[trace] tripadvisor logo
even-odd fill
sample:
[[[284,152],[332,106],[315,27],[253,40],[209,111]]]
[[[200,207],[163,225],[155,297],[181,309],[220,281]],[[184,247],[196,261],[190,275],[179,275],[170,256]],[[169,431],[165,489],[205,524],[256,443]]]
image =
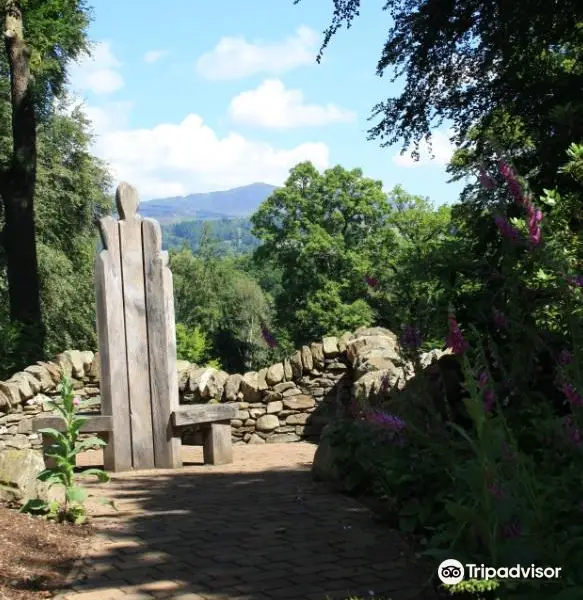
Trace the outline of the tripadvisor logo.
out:
[[[442,583],[449,585],[459,584],[465,577],[467,573],[467,579],[478,579],[482,580],[495,579],[554,579],[559,578],[562,568],[558,567],[538,567],[533,564],[527,567],[523,567],[518,564],[512,567],[503,567],[497,568],[474,564],[466,564],[465,566],[460,562],[454,559],[447,559],[440,564],[438,568],[438,576]]]

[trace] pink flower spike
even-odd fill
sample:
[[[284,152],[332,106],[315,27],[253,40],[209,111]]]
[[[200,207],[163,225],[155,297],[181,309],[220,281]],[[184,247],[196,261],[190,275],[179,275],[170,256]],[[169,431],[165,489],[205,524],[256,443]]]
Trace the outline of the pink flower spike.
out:
[[[492,389],[486,389],[483,395],[484,407],[487,413],[493,410],[495,403],[495,395]]]
[[[79,406],[81,401],[79,397],[75,397],[73,400],[73,405],[75,406]]]

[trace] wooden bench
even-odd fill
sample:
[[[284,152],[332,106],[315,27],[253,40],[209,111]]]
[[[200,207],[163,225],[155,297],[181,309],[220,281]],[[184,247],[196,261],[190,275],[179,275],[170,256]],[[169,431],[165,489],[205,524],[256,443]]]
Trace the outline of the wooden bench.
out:
[[[206,404],[204,405],[182,405],[171,413],[171,427],[179,432],[180,428],[195,425],[200,426],[203,433],[203,452],[204,464],[219,465],[233,462],[232,447],[231,426],[230,421],[236,417],[237,411],[236,406],[223,404]],[[93,413],[85,415],[79,412],[79,416],[85,416],[88,420],[80,429],[80,433],[93,433],[107,442],[113,429],[113,416],[97,415]],[[52,415],[47,415],[34,418],[32,427],[35,432],[45,428],[51,428],[61,431],[65,431],[65,423],[61,417]],[[50,446],[53,439],[43,434],[43,448]],[[46,462],[47,467],[52,466],[52,462],[49,458]]]
[[[159,222],[138,215],[139,199],[136,189],[126,183],[121,183],[116,191],[117,218],[107,216],[100,219],[99,226],[103,247],[96,258],[95,273],[97,335],[99,343],[101,415],[91,415],[81,431],[98,435],[108,442],[103,451],[105,471],[118,472],[159,468],[176,468],[182,465],[180,428],[189,425],[200,425],[204,431],[204,463],[219,464],[232,461],[232,452],[230,420],[236,417],[237,410],[231,405],[179,405],[174,304],[172,274],[168,266],[168,253],[162,250],[162,232]],[[63,427],[63,422],[54,417],[42,416],[34,419],[33,428],[37,431],[48,426]]]

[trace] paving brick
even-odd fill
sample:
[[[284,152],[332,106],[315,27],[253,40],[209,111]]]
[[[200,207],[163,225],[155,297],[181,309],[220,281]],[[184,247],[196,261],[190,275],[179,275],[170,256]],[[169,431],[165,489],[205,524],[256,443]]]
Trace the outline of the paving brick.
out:
[[[267,453],[261,446],[236,446],[234,464],[219,466],[189,466],[173,471],[114,474],[108,486],[95,485],[95,493],[112,499],[124,510],[107,512],[103,505],[90,507],[98,534],[92,540],[81,578],[66,595],[73,600],[140,600],[147,598],[171,598],[182,600],[326,600],[326,596],[346,598],[349,591],[367,595],[368,591],[395,590],[393,600],[412,597],[412,583],[426,580],[405,560],[403,540],[399,534],[372,520],[367,510],[353,500],[330,491],[323,485],[312,482],[309,470],[315,447],[308,443],[272,445]],[[183,449],[196,454],[200,449]]]

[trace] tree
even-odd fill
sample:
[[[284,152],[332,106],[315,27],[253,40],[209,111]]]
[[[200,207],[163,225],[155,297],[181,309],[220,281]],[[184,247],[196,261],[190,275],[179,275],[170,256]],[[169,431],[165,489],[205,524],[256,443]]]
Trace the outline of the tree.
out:
[[[174,282],[176,318],[188,331],[194,331],[197,327],[210,343],[204,355],[205,360],[218,359],[223,367],[232,372],[240,372],[258,367],[269,354],[261,334],[261,325],[271,327],[272,309],[270,300],[255,280],[237,267],[237,260],[212,256],[212,243],[208,229],[203,239],[201,254],[195,255],[186,247],[179,252],[171,251],[170,258]]]
[[[288,327],[296,345],[328,332],[340,332],[360,324],[369,324],[373,317],[372,312],[363,300],[367,288],[365,279],[371,268],[374,249],[381,240],[389,209],[381,182],[364,177],[360,168],[349,171],[337,166],[320,174],[310,162],[304,162],[293,168],[284,186],[278,189],[263,203],[252,217],[253,234],[263,242],[256,252],[256,260],[277,262],[282,270],[281,294],[276,298],[277,311],[280,316],[279,325]],[[327,315],[325,320],[315,319],[314,314]]]
[[[409,194],[400,186],[395,186],[389,193],[389,203],[393,209],[390,213],[385,241],[376,249],[374,262],[377,266],[374,274],[378,282],[377,288],[370,291],[370,303],[377,311],[379,323],[397,332],[406,324],[419,328],[426,340],[434,341],[443,337],[445,321],[439,316],[446,313],[449,296],[448,277],[452,264],[461,257],[449,251],[455,240],[452,229],[450,206],[435,207],[428,198]],[[459,252],[459,244],[454,247]]]
[[[2,242],[6,260],[11,320],[23,325],[23,351],[32,361],[42,354],[44,344],[34,212],[34,203],[37,174],[37,120],[50,114],[53,99],[62,93],[67,62],[86,49],[85,31],[88,23],[88,13],[83,0],[1,0],[0,11],[2,18],[7,68],[2,69],[4,84],[9,80],[11,113],[11,153],[0,175],[0,194],[2,198],[4,223]]]
[[[583,4],[578,0],[549,1],[545,0],[490,1],[474,0],[387,0],[382,8],[389,12],[393,22],[377,65],[377,74],[382,77],[389,68],[393,71],[392,82],[403,77],[404,87],[400,95],[380,102],[374,107],[371,118],[378,122],[369,130],[370,138],[380,138],[383,146],[402,141],[404,150],[412,143],[415,156],[420,140],[431,138],[431,129],[447,120],[452,121],[456,140],[460,143],[473,126],[479,125],[482,141],[503,111],[513,119],[519,120],[527,135],[534,139],[538,165],[553,177],[569,143],[583,138],[583,102],[579,96],[583,85]],[[348,27],[359,14],[362,0],[332,0],[334,15],[325,35],[319,58],[333,37],[344,25]]]

